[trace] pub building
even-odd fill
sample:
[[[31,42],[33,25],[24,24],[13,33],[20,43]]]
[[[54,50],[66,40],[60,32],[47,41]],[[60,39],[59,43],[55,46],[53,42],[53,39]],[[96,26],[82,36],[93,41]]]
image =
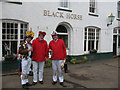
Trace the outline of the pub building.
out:
[[[25,32],[31,28],[32,28],[33,32],[35,33],[34,38],[38,37],[38,32],[40,31],[44,31],[48,34],[45,36],[45,40],[47,40],[48,44],[52,40],[51,33],[56,30],[59,34],[59,38],[63,39],[65,43],[68,57],[78,57],[85,56],[89,57],[90,53],[90,51],[95,50],[97,54],[97,58],[109,57],[118,56],[120,55],[120,29],[119,25],[120,17],[120,1],[118,0],[109,0],[111,1],[104,0],[102,3],[101,0],[88,0],[75,2],[72,0],[51,0],[51,2],[36,2],[34,1],[28,2],[24,0],[20,1],[21,0],[5,0],[1,2],[0,3],[0,11],[3,13],[0,13],[0,51],[0,60],[3,60],[3,56],[4,57],[8,55],[14,55],[16,54],[19,47],[20,42],[24,40]]]

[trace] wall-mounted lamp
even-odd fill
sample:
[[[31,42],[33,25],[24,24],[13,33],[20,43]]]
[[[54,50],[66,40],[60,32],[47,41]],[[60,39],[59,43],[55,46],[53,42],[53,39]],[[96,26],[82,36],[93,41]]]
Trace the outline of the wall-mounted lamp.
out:
[[[107,28],[109,25],[112,25],[112,23],[115,18],[115,16],[113,16],[112,12],[110,16],[108,16],[108,21],[111,22],[107,24]]]
[[[115,17],[116,16],[113,16],[112,12],[110,16],[108,16],[108,21],[111,22],[107,24],[107,28],[110,24],[111,26],[113,21]]]

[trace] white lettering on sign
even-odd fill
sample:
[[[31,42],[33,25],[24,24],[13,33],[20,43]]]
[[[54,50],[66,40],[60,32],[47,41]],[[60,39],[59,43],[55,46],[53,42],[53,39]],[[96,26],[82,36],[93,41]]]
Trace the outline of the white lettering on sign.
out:
[[[64,18],[78,20],[82,20],[82,15],[73,14],[69,13],[66,13],[66,14],[62,12],[50,12],[50,10],[44,10],[44,16],[56,17],[60,18]]]

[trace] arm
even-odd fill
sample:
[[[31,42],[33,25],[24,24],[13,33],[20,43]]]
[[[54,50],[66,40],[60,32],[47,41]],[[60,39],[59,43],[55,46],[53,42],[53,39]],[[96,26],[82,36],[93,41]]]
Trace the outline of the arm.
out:
[[[24,48],[23,44],[25,43],[22,42],[19,47],[19,53],[23,55],[24,55],[28,53],[28,49],[24,49]]]
[[[46,58],[46,61],[48,61],[49,53],[48,54],[49,50],[49,47],[46,41],[46,48],[45,52],[46,56],[45,54]]]

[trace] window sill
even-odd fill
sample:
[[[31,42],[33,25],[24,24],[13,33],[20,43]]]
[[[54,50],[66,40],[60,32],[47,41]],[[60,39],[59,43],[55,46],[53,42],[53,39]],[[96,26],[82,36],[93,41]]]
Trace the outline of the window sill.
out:
[[[97,16],[100,16],[94,13],[88,13],[88,15],[93,16],[99,17]]]
[[[115,19],[119,21],[120,21],[120,18]]]
[[[58,10],[65,11],[72,12],[72,10],[68,8],[59,7]]]
[[[5,1],[6,3],[10,3],[15,4],[22,5],[22,2],[17,2],[9,1]]]

